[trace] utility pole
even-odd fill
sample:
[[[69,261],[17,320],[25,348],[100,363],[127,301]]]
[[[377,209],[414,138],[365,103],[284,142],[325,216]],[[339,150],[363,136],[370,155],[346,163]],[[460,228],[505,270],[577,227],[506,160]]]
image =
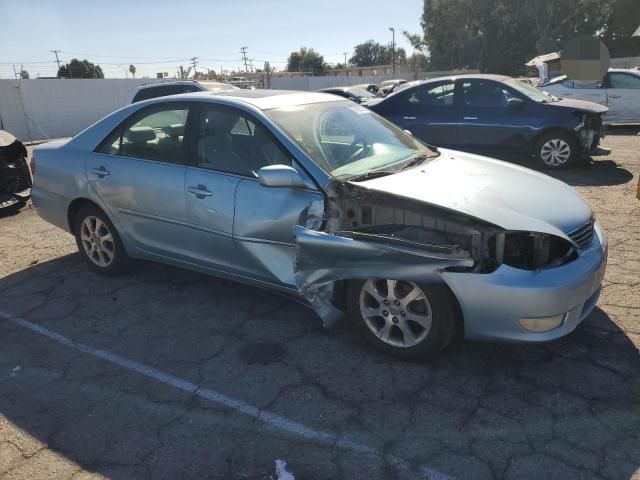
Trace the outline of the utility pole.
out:
[[[242,57],[245,68],[245,72],[248,72],[248,60],[246,55],[247,51],[247,47],[246,46],[242,46],[241,49]]]
[[[196,79],[197,73],[196,71],[197,61],[196,61],[198,57],[193,57],[189,60],[191,60],[193,68],[194,74],[194,79]]]
[[[394,27],[389,27],[389,29],[392,33],[392,71],[395,76],[396,69],[395,66],[395,31]]]
[[[60,62],[58,57],[58,53],[62,53],[61,52],[60,50],[51,50],[50,52],[55,54],[56,60],[58,67],[58,71],[60,68]]]
[[[344,56],[344,67],[346,70],[347,66],[347,53],[349,52],[343,52]]]

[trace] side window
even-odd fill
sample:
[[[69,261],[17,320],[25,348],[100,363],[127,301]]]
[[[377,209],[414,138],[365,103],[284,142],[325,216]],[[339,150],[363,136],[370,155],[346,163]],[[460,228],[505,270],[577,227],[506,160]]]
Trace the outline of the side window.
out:
[[[471,81],[469,82],[463,82],[462,86],[463,104],[466,107],[481,108],[507,108],[507,101],[512,95],[498,83],[490,81]]]
[[[446,107],[454,107],[454,90],[455,84],[451,82],[434,86],[427,85],[416,88],[408,92],[406,95],[408,102],[413,105],[433,106]]]
[[[125,123],[124,127],[114,132],[106,139],[102,143],[98,149],[99,153],[114,154],[136,158],[179,164],[184,163],[183,146],[184,132],[189,109],[185,107],[178,107],[168,104],[160,108],[146,109],[133,115],[132,120]]]
[[[608,84],[608,88],[636,89],[640,89],[640,77],[631,74],[610,72],[607,80]]]
[[[156,97],[154,94],[156,90],[155,88],[145,88],[140,90],[139,90],[134,97],[132,101],[132,103],[134,103]]]
[[[241,111],[232,108],[213,106],[208,106],[202,109],[197,124],[197,167],[257,178],[259,168],[263,166],[281,164],[291,165],[290,155],[278,144],[265,127]]]
[[[202,90],[199,86],[195,85],[183,85],[181,89],[180,93],[188,93],[202,91]]]

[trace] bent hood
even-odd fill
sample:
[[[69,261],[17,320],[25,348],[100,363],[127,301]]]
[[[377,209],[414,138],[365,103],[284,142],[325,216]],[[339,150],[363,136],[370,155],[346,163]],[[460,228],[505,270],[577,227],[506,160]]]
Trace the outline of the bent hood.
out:
[[[488,222],[507,230],[518,230],[548,233],[566,238],[566,234],[587,222],[592,214],[590,207],[573,188],[548,176],[523,167],[481,156],[440,148],[440,156],[424,164],[399,173],[357,183],[366,188],[450,209]]]
[[[563,108],[566,108],[591,113],[603,114],[609,111],[607,107],[594,102],[573,99],[561,98],[559,100],[552,103],[547,103],[546,105]]]

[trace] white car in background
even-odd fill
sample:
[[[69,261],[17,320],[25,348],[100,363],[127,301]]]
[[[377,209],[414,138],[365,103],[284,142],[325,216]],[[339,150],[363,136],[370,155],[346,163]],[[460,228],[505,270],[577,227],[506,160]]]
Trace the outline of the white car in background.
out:
[[[537,87],[542,90],[557,97],[591,101],[608,107],[608,111],[604,117],[604,124],[640,124],[640,71],[625,69],[609,69],[602,81],[592,82],[571,80],[565,76],[556,77],[547,83]]]

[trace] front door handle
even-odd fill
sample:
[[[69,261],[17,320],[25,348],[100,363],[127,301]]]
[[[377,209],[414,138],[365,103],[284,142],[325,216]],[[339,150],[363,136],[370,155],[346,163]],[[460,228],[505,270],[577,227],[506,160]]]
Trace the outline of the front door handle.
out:
[[[609,98],[613,98],[618,99],[616,98],[621,98],[621,96],[619,95],[609,95]]]
[[[464,118],[463,116],[463,120],[473,121],[474,120],[478,120],[478,117],[469,116],[465,116]]]
[[[110,173],[108,169],[105,169],[107,168],[103,166],[99,166],[98,167],[94,167],[91,171],[95,174],[102,178],[109,175]]]
[[[403,119],[406,120],[416,120],[416,117],[414,116],[404,116]]]
[[[205,185],[200,184],[196,186],[189,186],[187,190],[188,190],[189,193],[193,194],[198,198],[202,198],[212,196],[212,192],[207,189]]]

